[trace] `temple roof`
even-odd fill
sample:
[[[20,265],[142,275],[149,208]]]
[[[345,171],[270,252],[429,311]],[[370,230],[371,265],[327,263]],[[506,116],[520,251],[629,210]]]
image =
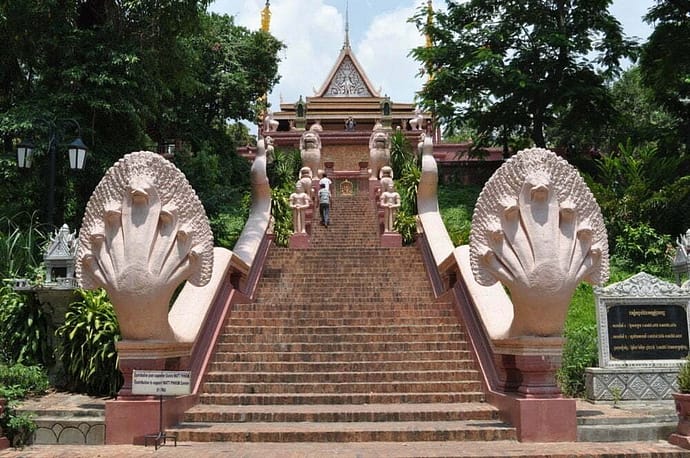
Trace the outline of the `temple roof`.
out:
[[[347,41],[346,41],[333,67],[322,86],[314,95],[314,97],[380,97],[379,91],[375,90],[359,62],[358,62]]]

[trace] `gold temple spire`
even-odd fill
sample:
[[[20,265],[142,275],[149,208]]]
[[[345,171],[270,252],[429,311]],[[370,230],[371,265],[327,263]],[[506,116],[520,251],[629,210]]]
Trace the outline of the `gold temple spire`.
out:
[[[270,1],[266,0],[265,6],[261,12],[261,30],[265,32],[268,32],[270,28],[270,21],[271,17],[270,6]]]

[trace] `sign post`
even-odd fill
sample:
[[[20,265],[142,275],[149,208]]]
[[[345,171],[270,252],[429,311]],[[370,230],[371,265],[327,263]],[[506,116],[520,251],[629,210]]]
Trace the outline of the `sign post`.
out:
[[[163,396],[177,396],[190,394],[191,390],[191,371],[166,371],[134,370],[132,381],[132,394],[139,395],[157,395],[159,398],[159,429],[158,433],[145,435],[145,446],[148,446],[148,440],[153,439],[156,451],[159,446],[164,445],[168,439],[173,439],[175,447],[177,443],[177,434],[166,434],[163,425]]]

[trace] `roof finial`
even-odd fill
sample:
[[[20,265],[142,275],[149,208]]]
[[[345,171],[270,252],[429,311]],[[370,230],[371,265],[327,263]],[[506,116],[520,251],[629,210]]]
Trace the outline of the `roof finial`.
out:
[[[350,1],[346,0],[346,13],[345,34],[345,41],[343,47],[343,49],[349,49],[350,47],[349,34],[349,2]]]
[[[267,32],[269,31],[270,25],[271,14],[270,9],[270,1],[266,0],[264,9],[261,12],[261,27],[262,31]]]

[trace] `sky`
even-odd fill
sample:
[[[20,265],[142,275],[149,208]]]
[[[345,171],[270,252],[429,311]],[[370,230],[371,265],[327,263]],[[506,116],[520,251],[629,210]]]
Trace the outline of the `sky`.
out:
[[[270,0],[271,17],[270,32],[288,47],[280,53],[279,73],[282,79],[268,96],[273,111],[279,111],[280,102],[296,102],[300,96],[310,96],[320,89],[335,64],[345,38],[346,2],[349,20],[349,37],[352,51],[372,84],[383,95],[389,95],[394,102],[414,102],[415,92],[422,88],[423,79],[416,77],[420,64],[408,55],[411,49],[424,44],[424,37],[420,35],[415,26],[407,21],[420,6],[427,5],[425,0]],[[655,0],[613,0],[610,10],[622,25],[626,35],[644,40],[651,32],[651,27],[643,21],[642,17]],[[215,0],[209,9],[214,12],[234,16],[236,24],[255,30],[260,29],[260,12],[265,5],[265,0]],[[446,2],[438,0],[433,2],[434,8],[440,8]]]

